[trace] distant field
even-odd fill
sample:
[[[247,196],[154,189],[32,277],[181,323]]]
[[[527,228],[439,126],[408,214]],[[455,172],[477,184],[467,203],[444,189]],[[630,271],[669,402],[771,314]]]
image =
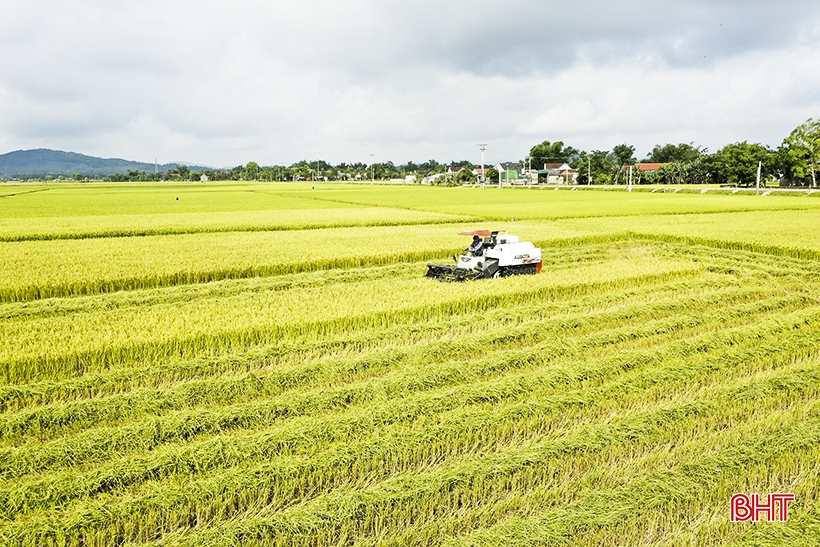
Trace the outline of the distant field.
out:
[[[453,188],[429,189],[409,186],[394,188],[389,191],[373,191],[365,186],[323,189],[315,194],[316,198],[327,202],[386,207],[405,207],[410,209],[462,215],[476,215],[486,219],[508,221],[512,218],[519,220],[544,220],[585,217],[652,215],[798,209],[818,210],[815,198],[767,196],[762,200],[757,196],[744,195],[634,192],[588,189],[583,188],[577,191],[534,188],[510,188],[500,191],[496,188]]]
[[[647,545],[816,545],[820,542],[820,275],[820,200],[792,197],[515,189],[485,189],[236,183],[33,186],[3,187],[0,203],[0,545]],[[481,227],[506,229],[543,247],[542,274],[460,284],[443,284],[422,278],[427,261],[445,261],[469,242],[456,232]],[[729,523],[729,498],[736,493],[794,492],[788,523]]]
[[[62,187],[51,186],[26,190],[3,203],[4,214],[0,219],[0,241],[71,239],[234,231],[277,231],[342,226],[369,226],[427,224],[476,220],[475,216],[411,210],[379,206],[364,206],[314,198],[317,194],[308,186],[257,186],[238,183],[230,185],[156,184],[147,187],[143,184],[115,186],[79,184]]]

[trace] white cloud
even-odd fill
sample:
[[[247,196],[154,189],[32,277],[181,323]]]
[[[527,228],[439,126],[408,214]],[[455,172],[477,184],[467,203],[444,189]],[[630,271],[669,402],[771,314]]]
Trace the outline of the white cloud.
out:
[[[163,161],[185,160],[221,166],[256,161],[263,164],[321,157],[333,162],[378,160],[477,159],[477,142],[488,142],[487,161],[519,159],[540,140],[562,140],[577,147],[604,149],[624,141],[636,145],[640,156],[657,143],[694,141],[713,150],[726,143],[746,139],[776,146],[797,123],[820,114],[820,6],[806,0],[777,5],[762,1],[576,2],[518,0],[484,5],[464,0],[400,2],[306,0],[302,2],[158,2],[91,1],[20,3],[0,2],[0,152],[21,148],[51,147],[99,155]]]

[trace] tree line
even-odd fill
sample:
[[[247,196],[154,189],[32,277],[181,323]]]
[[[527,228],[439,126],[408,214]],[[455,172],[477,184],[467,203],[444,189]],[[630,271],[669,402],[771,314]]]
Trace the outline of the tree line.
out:
[[[284,165],[262,166],[254,161],[228,169],[190,171],[186,165],[177,165],[175,169],[158,173],[130,170],[126,173],[111,175],[105,179],[113,182],[134,181],[154,181],[174,179],[189,181],[199,181],[204,176],[213,181],[318,181],[379,180],[403,178],[408,175],[425,176],[465,168],[474,169],[469,160],[453,161],[444,164],[432,159],[422,163],[408,162],[398,165],[391,161],[366,164],[361,162],[332,164],[324,160],[300,161],[288,166]]]
[[[637,184],[713,184],[749,186],[756,182],[759,166],[762,182],[777,182],[782,186],[816,186],[820,164],[820,120],[809,119],[793,130],[776,149],[757,143],[745,141],[726,145],[714,153],[692,143],[656,145],[642,160],[636,160],[636,147],[623,143],[610,150],[582,150],[567,145],[562,141],[545,141],[532,147],[527,158],[520,160],[523,165],[539,171],[546,164],[567,164],[578,171],[577,184],[622,184],[627,182],[629,166],[651,163],[663,164],[656,170],[633,169],[633,182]],[[426,176],[465,169],[455,176],[437,178],[437,184],[460,184],[476,180],[472,172],[476,164],[466,160],[441,163],[432,159],[418,164],[411,161],[397,165],[391,161],[366,164],[362,162],[331,164],[323,160],[301,161],[288,165],[261,166],[254,161],[230,169],[191,171],[186,165],[177,165],[175,169],[158,173],[130,170],[126,173],[108,176],[109,181],[146,181],[175,179],[197,181],[204,177],[216,181],[333,181],[403,179],[408,175],[416,175],[417,181]],[[498,173],[488,164],[487,178],[492,181]]]
[[[527,159],[534,168],[551,163],[567,163],[578,171],[577,183],[585,184],[617,184],[627,182],[628,167],[641,163],[663,163],[657,170],[647,171],[633,168],[634,183],[678,184],[714,184],[748,186],[755,184],[759,167],[762,182],[776,182],[783,186],[806,186],[817,187],[818,169],[820,165],[820,120],[809,119],[792,131],[775,150],[759,143],[739,142],[726,145],[713,154],[693,143],[656,145],[640,163],[635,156],[635,147],[625,144],[616,145],[611,151],[601,150],[586,151],[567,146],[561,141],[553,142],[545,141],[533,147]]]

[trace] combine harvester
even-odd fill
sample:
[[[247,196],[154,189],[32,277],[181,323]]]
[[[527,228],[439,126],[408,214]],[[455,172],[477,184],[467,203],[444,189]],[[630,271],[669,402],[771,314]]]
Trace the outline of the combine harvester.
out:
[[[475,230],[458,233],[460,235],[473,236],[473,244],[462,252],[459,258],[453,257],[457,265],[443,265],[429,264],[424,276],[446,282],[505,277],[515,275],[535,275],[541,271],[541,249],[528,242],[519,242],[518,236],[509,235],[504,231]]]

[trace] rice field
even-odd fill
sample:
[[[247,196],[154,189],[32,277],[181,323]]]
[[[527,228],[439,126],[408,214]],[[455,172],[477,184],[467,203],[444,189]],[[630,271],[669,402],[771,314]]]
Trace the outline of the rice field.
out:
[[[690,546],[695,545],[817,545],[820,541],[820,324],[819,201],[802,198],[497,189],[462,189],[241,183],[236,185],[95,185],[1,188],[0,245],[0,544],[25,546],[444,545]],[[543,247],[542,274],[445,285],[422,277],[427,261],[445,261],[468,243],[457,232],[478,227],[503,228]],[[728,502],[734,493],[795,493],[787,522],[730,523]]]
[[[239,183],[203,188],[197,184],[155,184],[146,189],[144,184],[119,183],[115,185],[95,185],[92,191],[86,191],[85,185],[44,186],[20,191],[5,191],[17,199],[3,201],[3,215],[0,219],[0,241],[31,241],[225,232],[301,230],[345,226],[391,226],[446,223],[479,220],[475,216],[427,211],[415,211],[400,207],[369,207],[337,201],[315,199],[316,192],[306,185],[281,186],[276,193],[267,188]]]

